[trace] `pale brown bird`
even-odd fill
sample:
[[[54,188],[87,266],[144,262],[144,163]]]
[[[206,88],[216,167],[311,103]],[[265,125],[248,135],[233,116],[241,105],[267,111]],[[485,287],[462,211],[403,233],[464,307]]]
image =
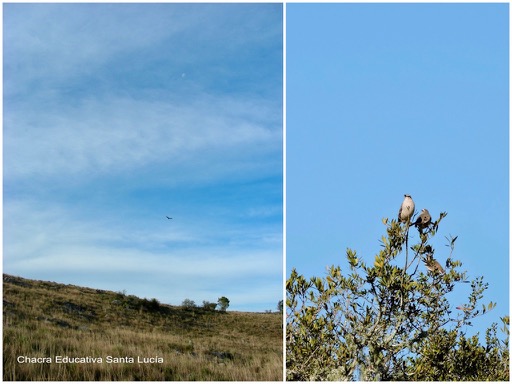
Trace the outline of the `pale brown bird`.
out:
[[[424,262],[428,270],[432,272],[437,273],[444,274],[445,272],[440,263],[436,260],[430,255],[429,256],[428,255],[424,261]]]
[[[413,225],[416,225],[417,227],[422,229],[427,227],[431,222],[431,215],[430,215],[428,210],[426,209],[422,209],[420,214],[417,218]]]
[[[415,205],[410,195],[405,194],[404,196],[404,200],[399,210],[398,216],[398,220],[401,222],[408,222],[414,213]]]

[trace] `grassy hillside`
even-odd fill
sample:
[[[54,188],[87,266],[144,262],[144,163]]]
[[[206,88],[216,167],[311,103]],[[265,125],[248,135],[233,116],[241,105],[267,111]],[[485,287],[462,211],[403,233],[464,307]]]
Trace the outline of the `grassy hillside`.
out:
[[[282,348],[282,315],[276,314],[207,311],[200,308],[187,309],[161,304],[155,300],[147,300],[120,293],[42,281],[30,280],[3,274],[3,281],[3,338],[4,380],[12,381],[117,380],[170,381],[174,380],[229,381],[281,381],[283,369]]]

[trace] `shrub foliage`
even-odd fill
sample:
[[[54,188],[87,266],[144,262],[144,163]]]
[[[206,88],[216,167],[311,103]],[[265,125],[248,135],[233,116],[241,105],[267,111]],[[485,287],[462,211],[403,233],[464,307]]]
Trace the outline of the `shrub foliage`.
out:
[[[502,318],[505,340],[500,341],[497,336],[497,324],[493,323],[486,333],[486,345],[480,345],[478,334],[471,337],[466,333],[472,319],[494,308],[495,303],[481,304],[487,285],[481,275],[469,283],[465,272],[460,272],[461,262],[452,258],[457,237],[447,237],[449,252],[443,267],[434,257],[436,251],[430,243],[447,214],[443,212],[436,221],[429,224],[427,228],[419,228],[393,220],[383,219],[387,234],[381,238],[381,248],[371,264],[366,264],[352,249],[347,249],[346,255],[350,271],[343,271],[339,265],[329,267],[325,278],[317,277],[306,278],[293,269],[286,284],[287,298],[286,358],[287,360],[287,380],[440,380],[509,380],[508,354],[508,315]],[[455,306],[448,301],[447,295],[462,284],[470,284],[471,290],[466,303]],[[408,242],[413,230],[418,232],[418,242],[409,247]]]

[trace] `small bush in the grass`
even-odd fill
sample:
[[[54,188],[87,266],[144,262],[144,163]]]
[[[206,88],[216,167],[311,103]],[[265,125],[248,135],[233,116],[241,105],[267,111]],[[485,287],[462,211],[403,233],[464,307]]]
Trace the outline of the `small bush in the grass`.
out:
[[[182,306],[183,308],[188,309],[196,308],[196,305],[194,301],[189,299],[185,299],[184,301],[183,299]]]
[[[160,309],[160,305],[159,301],[155,298],[149,300],[145,298],[141,300],[140,301],[140,306],[141,308],[151,312],[158,312]]]
[[[216,303],[212,303],[207,301],[203,301],[203,308],[208,311],[214,311],[217,305]]]

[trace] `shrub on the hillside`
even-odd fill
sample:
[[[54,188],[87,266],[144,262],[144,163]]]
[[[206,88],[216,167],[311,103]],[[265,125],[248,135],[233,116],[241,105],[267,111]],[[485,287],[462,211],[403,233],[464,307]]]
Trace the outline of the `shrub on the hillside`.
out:
[[[191,309],[196,308],[196,305],[194,301],[189,299],[184,299],[182,303],[182,307],[186,309]]]
[[[160,302],[155,298],[149,300],[145,298],[141,300],[140,301],[140,307],[151,312],[156,312],[160,310]]]
[[[216,303],[213,303],[203,300],[203,308],[208,311],[215,311],[215,309],[217,305]]]

